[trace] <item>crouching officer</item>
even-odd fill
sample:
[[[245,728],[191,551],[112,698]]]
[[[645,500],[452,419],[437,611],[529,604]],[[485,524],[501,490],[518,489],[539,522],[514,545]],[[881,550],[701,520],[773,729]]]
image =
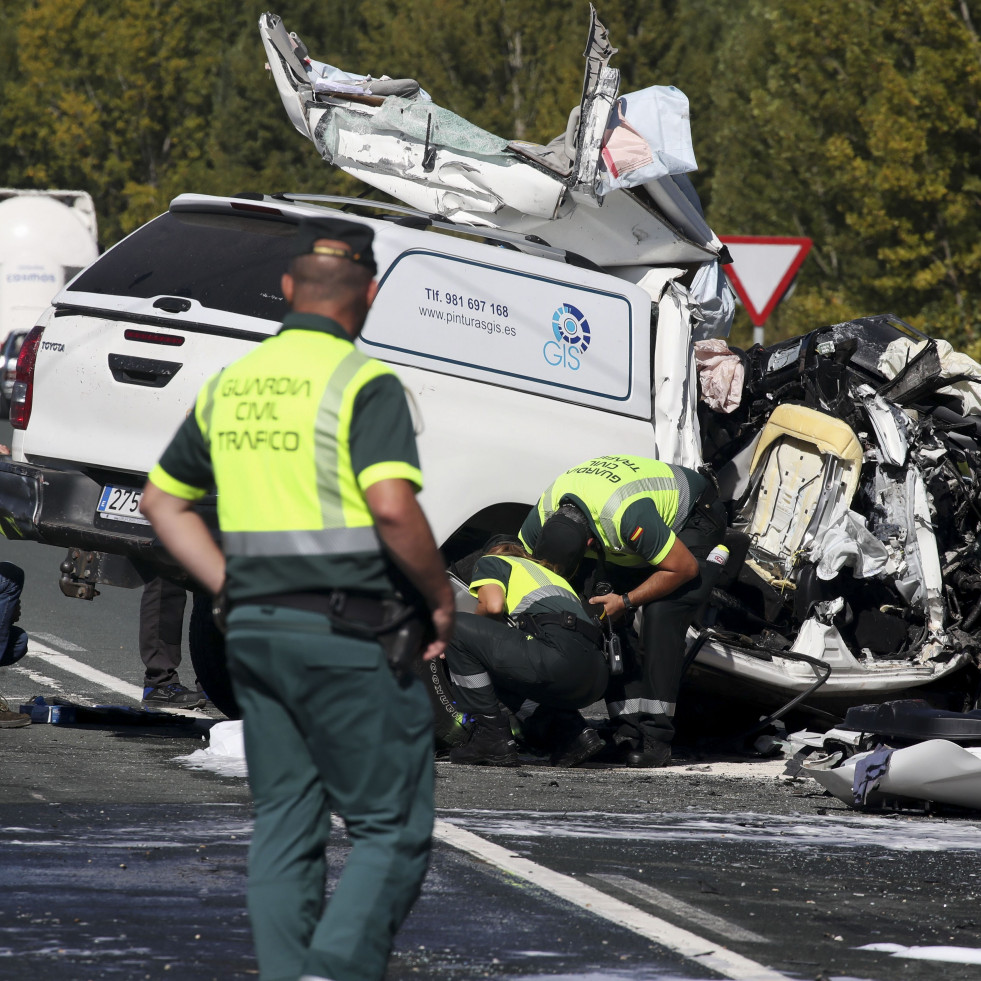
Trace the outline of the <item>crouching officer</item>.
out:
[[[533,558],[517,544],[498,544],[476,562],[470,589],[478,601],[477,614],[457,613],[453,640],[444,654],[460,706],[476,718],[470,741],[449,752],[453,763],[515,766],[519,761],[508,722],[497,703],[502,702],[529,728],[534,728],[541,744],[551,746],[553,765],[575,766],[604,749],[604,741],[576,711],[600,699],[607,687],[608,671],[602,648],[603,632],[586,614],[574,590],[560,573],[573,574],[586,548],[588,528],[582,518],[557,515],[553,523],[564,523],[558,550],[544,536]],[[518,629],[501,622],[510,616]]]
[[[393,937],[417,895],[427,866],[433,818],[432,711],[421,681],[386,664],[386,645],[396,657],[423,632],[413,610],[398,599],[396,584],[403,573],[428,607],[436,634],[423,656],[439,657],[452,631],[453,597],[439,553],[414,493],[422,485],[412,425],[400,380],[387,368],[353,346],[377,289],[369,226],[332,219],[303,219],[282,289],[291,310],[280,331],[210,380],[149,478],[142,505],[162,542],[200,583],[217,595],[224,586],[229,602],[227,652],[235,697],[243,710],[245,745],[256,816],[249,858],[248,902],[261,978],[355,981],[383,978]],[[329,905],[324,903],[325,855],[333,810],[345,820],[353,846]],[[224,555],[191,505],[215,484]]]
[[[686,631],[717,580],[721,566],[706,560],[724,538],[727,517],[712,480],[697,471],[647,458],[613,454],[595,458],[567,470],[548,487],[523,524],[518,537],[532,550],[563,505],[573,504],[589,522],[597,562],[590,582],[584,575],[575,580],[589,591],[603,578],[614,587],[610,593],[589,596],[589,603],[602,605],[606,615],[615,620],[643,611],[641,633],[642,663],[628,661],[623,674],[612,678],[606,697],[611,719],[619,725],[613,739],[626,766],[661,767],[669,761],[674,730],[673,719],[684,664]]]

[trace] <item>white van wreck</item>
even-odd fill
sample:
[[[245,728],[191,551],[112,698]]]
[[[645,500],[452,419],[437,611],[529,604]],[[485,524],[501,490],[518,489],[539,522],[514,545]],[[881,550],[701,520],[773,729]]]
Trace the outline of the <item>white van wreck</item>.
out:
[[[295,225],[303,216],[344,213],[372,226],[380,288],[358,345],[398,368],[414,414],[426,484],[421,500],[450,564],[498,533],[514,533],[553,476],[589,457],[617,452],[715,468],[734,532],[726,575],[690,636],[688,683],[700,692],[691,707],[826,711],[932,689],[957,710],[976,699],[981,583],[976,546],[981,435],[977,408],[962,394],[981,378],[978,366],[953,364],[937,343],[890,315],[829,326],[764,350],[730,351],[725,344],[735,305],[722,269],[729,256],[704,219],[688,174],[695,169],[685,97],[670,85],[621,96],[613,46],[592,14],[583,95],[564,132],[546,146],[504,140],[437,106],[416,80],[375,79],[315,60],[275,14],[263,14],[258,29],[287,116],[325,159],[398,200],[388,203],[311,194],[181,195],[159,216],[112,248],[59,292],[24,342],[13,399],[13,459],[0,461],[0,524],[5,534],[69,549],[59,568],[64,593],[92,600],[99,584],[136,587],[158,573],[180,576],[137,509],[142,484],[206,378],[276,330],[286,307],[278,286]],[[220,640],[192,624],[191,651],[199,679],[221,708]],[[701,369],[709,343],[737,367],[721,402]],[[84,389],[89,412],[84,434],[67,425]],[[213,522],[214,502],[205,498],[201,513]]]
[[[727,336],[734,306],[720,267],[729,257],[706,222],[686,173],[695,170],[685,97],[671,86],[620,96],[618,73],[607,64],[615,51],[592,7],[583,100],[570,114],[568,129],[546,146],[503,140],[476,128],[434,104],[417,82],[351,74],[309,57],[305,44],[270,13],[259,21],[269,66],[291,121],[331,163],[423,212],[472,229],[486,227],[518,233],[514,247],[533,254],[535,244],[566,250],[584,265],[640,286],[651,297],[651,436],[643,452],[684,465],[713,464],[742,541],[698,633],[692,632],[690,683],[731,703],[734,690],[751,702],[776,707],[791,697],[833,709],[961,675],[951,685],[953,708],[976,701],[977,625],[981,618],[981,588],[975,540],[980,512],[976,494],[980,405],[948,388],[951,383],[972,396],[981,367],[959,360],[940,382],[936,343],[894,316],[863,318],[763,350],[726,353],[741,368],[726,405],[694,411],[699,389],[694,353],[704,339]],[[612,418],[603,443],[608,450],[627,444]],[[617,371],[607,375],[606,398],[617,399]],[[390,360],[418,365],[418,353],[406,350]],[[595,323],[617,323],[604,312]]]

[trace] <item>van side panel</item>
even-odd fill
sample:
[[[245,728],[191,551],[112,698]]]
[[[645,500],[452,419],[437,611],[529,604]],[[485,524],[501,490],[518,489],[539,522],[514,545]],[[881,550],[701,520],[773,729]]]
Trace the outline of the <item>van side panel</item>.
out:
[[[395,256],[381,278],[380,288],[361,339],[361,346],[374,357],[401,365],[413,366],[649,420],[651,416],[649,365],[650,296],[636,286],[603,274],[502,249],[490,250],[460,241],[460,254],[454,255],[414,248]]]
[[[414,416],[425,484],[420,501],[441,545],[474,514],[500,503],[534,504],[547,485],[562,471],[596,454],[618,452],[649,456],[655,454],[654,431],[649,420],[627,418],[541,396],[407,367],[398,367]]]

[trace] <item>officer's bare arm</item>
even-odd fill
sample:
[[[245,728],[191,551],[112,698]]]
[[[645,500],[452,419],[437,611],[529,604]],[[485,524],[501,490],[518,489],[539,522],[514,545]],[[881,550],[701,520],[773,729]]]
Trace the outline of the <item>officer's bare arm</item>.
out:
[[[646,580],[630,591],[628,595],[633,606],[637,607],[669,595],[698,575],[699,569],[698,562],[686,546],[677,538],[668,553]],[[588,602],[603,604],[608,616],[615,617],[623,614],[625,608],[621,595],[611,593],[601,596],[592,596]]]
[[[191,502],[170,494],[148,481],[145,486],[140,506],[142,511],[151,522],[158,537],[174,558],[203,586],[213,594],[218,594],[225,579],[225,559],[201,517],[193,511]]]
[[[427,520],[416,499],[414,487],[405,479],[391,478],[372,483],[365,491],[365,499],[374,519],[378,535],[394,561],[420,592],[429,606],[436,632],[436,640],[428,646],[423,656],[427,661],[441,656],[452,635],[454,608],[453,593],[439,552]]]
[[[504,611],[505,594],[503,589],[495,583],[486,583],[478,588],[476,614],[496,619],[502,619]]]

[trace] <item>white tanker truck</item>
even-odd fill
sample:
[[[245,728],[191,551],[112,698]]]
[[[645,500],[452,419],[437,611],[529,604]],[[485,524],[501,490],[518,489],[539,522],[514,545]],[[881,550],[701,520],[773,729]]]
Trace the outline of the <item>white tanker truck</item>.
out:
[[[96,214],[91,197],[86,191],[0,189],[0,346],[11,332],[30,330],[49,305],[53,296],[82,269],[98,257]]]

